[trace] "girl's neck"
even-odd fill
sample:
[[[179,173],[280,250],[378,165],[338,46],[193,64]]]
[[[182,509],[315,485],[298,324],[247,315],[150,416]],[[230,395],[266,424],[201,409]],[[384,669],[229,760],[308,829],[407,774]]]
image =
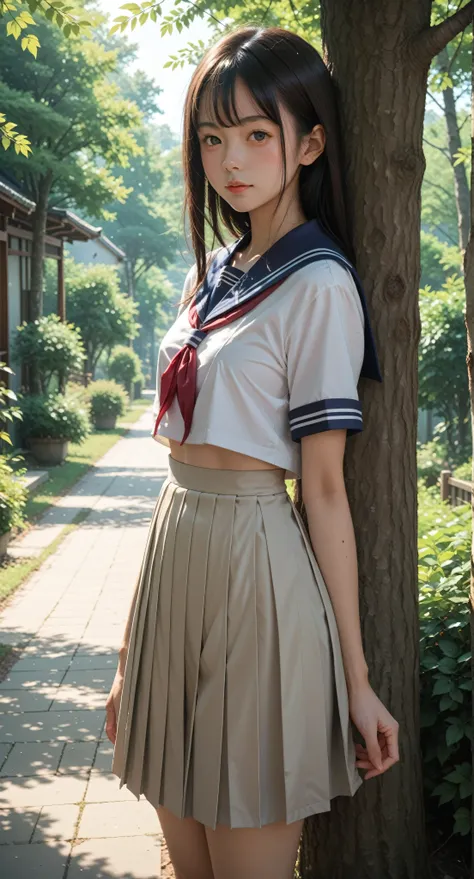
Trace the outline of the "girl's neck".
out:
[[[246,250],[236,252],[231,263],[244,272],[249,268],[276,242],[294,228],[306,222],[307,218],[305,217],[297,199],[288,200],[284,197],[281,204],[276,210],[273,202],[263,206],[250,213],[251,233],[251,240]]]

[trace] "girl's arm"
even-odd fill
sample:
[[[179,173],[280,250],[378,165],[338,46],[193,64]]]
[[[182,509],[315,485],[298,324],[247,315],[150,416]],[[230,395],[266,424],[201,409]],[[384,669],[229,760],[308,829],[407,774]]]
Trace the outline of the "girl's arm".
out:
[[[364,656],[360,624],[356,545],[352,520],[343,475],[343,460],[346,436],[346,429],[333,429],[302,437],[302,492],[312,546],[328,590],[334,610],[339,634],[347,684],[349,692],[368,684],[368,667]]]

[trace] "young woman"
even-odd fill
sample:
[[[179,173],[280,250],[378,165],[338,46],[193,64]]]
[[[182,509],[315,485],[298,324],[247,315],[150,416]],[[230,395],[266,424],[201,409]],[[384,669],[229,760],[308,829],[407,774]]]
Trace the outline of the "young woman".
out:
[[[357,383],[360,375],[382,381],[364,294],[355,267],[346,218],[335,94],[329,73],[317,51],[296,35],[279,29],[243,28],[226,36],[204,56],[191,81],[185,106],[184,161],[187,206],[196,262],[186,278],[180,313],[160,346],[153,436],[170,446],[169,473],[158,498],[125,634],[118,670],[107,704],[107,734],[115,744],[113,771],[136,796],[143,793],[157,811],[178,879],[291,879],[304,817],[329,810],[334,796],[353,796],[364,780],[382,774],[398,760],[398,725],[370,687],[359,622],[356,549],[342,466],[346,438],[363,429]],[[286,477],[301,478],[308,523],[307,531],[284,486]],[[222,246],[206,255],[205,236],[207,225]],[[366,743],[354,745],[351,720]],[[234,241],[228,246],[221,235],[224,227]]]

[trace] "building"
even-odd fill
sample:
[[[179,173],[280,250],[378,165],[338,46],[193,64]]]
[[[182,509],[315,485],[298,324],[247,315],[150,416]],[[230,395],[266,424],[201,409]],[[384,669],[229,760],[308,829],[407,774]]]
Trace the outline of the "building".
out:
[[[15,391],[21,386],[21,377],[15,363],[11,362],[11,348],[16,329],[22,322],[30,319],[29,313],[33,216],[36,206],[7,175],[0,174],[0,360],[6,362],[15,372],[15,376],[9,376],[9,386]],[[47,214],[45,257],[57,261],[57,312],[62,319],[66,319],[66,297],[64,281],[64,263],[65,241],[71,246],[71,251],[76,260],[87,263],[95,262],[118,264],[124,260],[125,254],[103,235],[100,227],[95,227],[83,220],[72,211],[61,208],[52,208]]]

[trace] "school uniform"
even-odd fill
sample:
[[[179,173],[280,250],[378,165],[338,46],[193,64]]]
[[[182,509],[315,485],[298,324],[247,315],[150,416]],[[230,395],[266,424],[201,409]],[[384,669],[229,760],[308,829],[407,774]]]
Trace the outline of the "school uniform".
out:
[[[331,809],[331,799],[339,795],[353,796],[363,781],[356,767],[343,662],[334,611],[306,529],[286,490],[284,477],[301,478],[301,437],[328,429],[345,428],[349,437],[363,430],[363,417],[357,389],[359,376],[382,380],[364,293],[357,272],[335,242],[314,219],[287,233],[245,274],[229,264],[236,249],[245,247],[250,235],[211,254],[207,276],[191,303],[185,304],[161,343],[158,361],[153,436],[159,442],[209,443],[272,463],[284,470],[231,471],[197,467],[169,459],[169,470],[154,511],[140,573],[114,751],[113,771],[137,797],[142,793],[156,807],[162,803],[179,817],[192,816],[207,826],[258,827],[280,820],[291,821]],[[183,300],[194,281],[195,266],[185,280]]]

